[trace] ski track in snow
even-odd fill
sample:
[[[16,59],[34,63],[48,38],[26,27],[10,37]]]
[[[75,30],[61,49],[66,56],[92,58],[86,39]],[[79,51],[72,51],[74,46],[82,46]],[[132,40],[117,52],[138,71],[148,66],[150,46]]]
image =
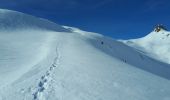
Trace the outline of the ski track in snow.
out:
[[[33,93],[32,94],[33,96],[33,100],[46,100],[46,99],[44,95],[44,93],[45,93],[48,88],[49,90],[50,85],[53,80],[52,75],[53,71],[59,66],[59,61],[60,55],[59,57],[58,49],[56,49],[56,58],[55,58],[53,63],[49,68],[44,75],[42,75],[38,83],[38,84],[35,89]]]

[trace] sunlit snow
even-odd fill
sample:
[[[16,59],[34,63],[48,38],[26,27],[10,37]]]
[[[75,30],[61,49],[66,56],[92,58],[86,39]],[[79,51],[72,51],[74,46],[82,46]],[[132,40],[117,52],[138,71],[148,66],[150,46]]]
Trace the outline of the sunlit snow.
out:
[[[76,28],[58,25],[49,21],[14,11],[4,10],[0,9],[0,14],[0,86],[0,100],[170,100],[170,65],[166,62],[170,61],[168,57],[169,52],[169,43],[170,41],[166,35],[163,41],[162,37],[169,32],[161,31],[165,34],[152,32],[148,37],[136,40],[123,41],[114,40],[108,37],[95,33],[83,31]],[[153,57],[160,57],[160,61],[156,58]],[[163,52],[158,53],[159,49]],[[150,56],[155,54],[157,56]],[[163,62],[165,58],[167,61]],[[157,39],[158,36],[161,39]],[[159,44],[163,47],[158,46]]]

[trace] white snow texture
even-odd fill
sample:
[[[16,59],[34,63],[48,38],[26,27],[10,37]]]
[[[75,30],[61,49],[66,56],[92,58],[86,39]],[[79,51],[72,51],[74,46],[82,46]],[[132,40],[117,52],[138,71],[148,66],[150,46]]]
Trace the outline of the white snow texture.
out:
[[[169,47],[170,40],[169,36],[170,32],[163,30],[159,32],[151,32],[148,36],[139,39],[125,40],[114,40],[108,37],[95,33],[83,31],[76,28],[65,26],[61,26],[47,20],[35,17],[25,14],[19,12],[1,9],[0,12],[0,100],[170,100],[170,45]]]

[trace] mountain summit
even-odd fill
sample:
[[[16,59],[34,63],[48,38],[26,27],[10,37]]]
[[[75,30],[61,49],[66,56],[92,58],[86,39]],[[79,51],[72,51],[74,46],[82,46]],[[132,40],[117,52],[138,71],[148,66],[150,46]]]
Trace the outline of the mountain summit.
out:
[[[155,59],[159,60],[163,62],[168,63],[170,64],[170,44],[169,46],[170,42],[170,33],[165,27],[165,26],[158,24],[154,29],[154,31],[153,31],[146,36],[138,39],[135,39],[125,40],[125,43],[132,47],[133,47],[147,53],[147,55]]]
[[[165,36],[170,32],[164,30],[159,32],[162,34],[156,34],[154,31],[149,35],[143,38],[135,40],[130,40],[133,45],[129,46],[129,41],[127,44],[96,33],[88,32],[76,28],[65,26],[61,26],[49,21],[18,12],[6,10],[0,10],[0,22],[1,20],[0,29],[1,29],[0,34],[0,100],[170,100],[170,65],[156,58],[167,58],[169,47],[169,37]],[[150,54],[157,54],[160,49],[162,54],[156,56],[150,56]]]
[[[154,31],[156,32],[160,32],[162,30],[167,30],[165,26],[163,24],[159,24],[155,26]]]

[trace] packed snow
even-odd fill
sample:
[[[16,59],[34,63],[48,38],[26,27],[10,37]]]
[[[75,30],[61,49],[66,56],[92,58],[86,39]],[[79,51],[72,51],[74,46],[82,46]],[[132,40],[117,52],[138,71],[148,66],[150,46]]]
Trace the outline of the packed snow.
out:
[[[150,49],[153,43],[155,48],[161,46],[157,46],[157,43],[148,39],[142,43],[143,39],[122,41],[114,40],[108,37],[95,33],[83,31],[77,28],[65,26],[61,26],[44,19],[37,18],[29,15],[14,11],[0,9],[0,25],[1,29],[0,34],[0,100],[170,100],[170,65],[162,61],[168,55],[160,55],[156,53],[155,49]],[[161,44],[165,43],[166,50],[168,47],[168,39],[164,42],[161,39],[157,42]],[[161,60],[158,60],[156,56],[150,56],[157,54]],[[150,34],[149,37],[154,36],[155,41],[157,36]],[[153,34],[157,34],[154,31]]]

